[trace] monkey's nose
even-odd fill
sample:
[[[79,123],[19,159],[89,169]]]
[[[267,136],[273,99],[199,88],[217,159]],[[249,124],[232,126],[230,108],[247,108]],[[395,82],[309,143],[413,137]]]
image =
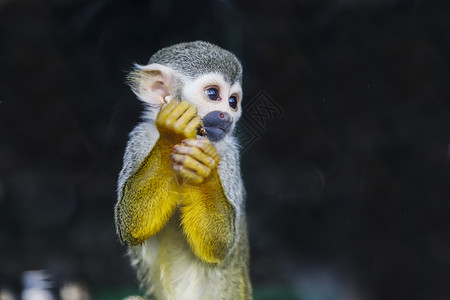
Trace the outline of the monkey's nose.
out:
[[[233,121],[233,118],[229,113],[221,111],[212,111],[203,117],[203,122],[205,127],[218,127],[224,129],[232,125]]]
[[[231,123],[233,122],[233,118],[232,117],[229,113],[225,112],[220,112],[219,116],[221,119],[227,123]]]
[[[229,113],[220,111],[213,111],[203,116],[203,124],[207,134],[206,135],[211,141],[215,142],[221,140],[225,135],[231,131],[233,122],[233,117]]]

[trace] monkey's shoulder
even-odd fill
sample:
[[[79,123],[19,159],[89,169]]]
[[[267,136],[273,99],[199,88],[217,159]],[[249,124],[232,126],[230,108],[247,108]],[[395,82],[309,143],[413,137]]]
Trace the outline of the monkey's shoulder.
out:
[[[119,175],[119,190],[120,192],[124,183],[131,173],[135,171],[148,154],[155,144],[159,136],[159,134],[156,128],[155,124],[150,121],[142,121],[134,127],[134,129],[130,132],[129,137],[125,151],[123,161],[123,166],[121,171]]]

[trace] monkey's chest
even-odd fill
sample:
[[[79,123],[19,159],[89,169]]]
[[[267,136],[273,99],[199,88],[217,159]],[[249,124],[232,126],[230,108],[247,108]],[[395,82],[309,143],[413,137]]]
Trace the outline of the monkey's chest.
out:
[[[201,261],[194,255],[185,238],[181,228],[177,214],[176,214],[157,235],[151,238],[147,244],[152,249],[147,249],[154,253],[150,268],[150,279],[155,295],[160,299],[193,299],[197,300],[202,299],[219,299],[220,292],[223,279],[219,271],[213,267]]]

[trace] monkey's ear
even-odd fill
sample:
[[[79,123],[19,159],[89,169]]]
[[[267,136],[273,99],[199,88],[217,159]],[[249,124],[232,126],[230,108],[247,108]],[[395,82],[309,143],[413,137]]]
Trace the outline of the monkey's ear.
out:
[[[141,100],[152,105],[159,106],[165,103],[165,98],[169,96],[173,96],[174,90],[174,84],[175,74],[174,70],[169,67],[158,64],[152,64],[143,66],[135,64],[135,69],[128,75],[128,81],[133,91],[138,97]]]

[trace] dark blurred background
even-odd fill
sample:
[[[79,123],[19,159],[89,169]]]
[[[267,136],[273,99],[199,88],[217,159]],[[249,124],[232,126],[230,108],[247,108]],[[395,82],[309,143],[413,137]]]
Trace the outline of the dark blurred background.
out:
[[[262,129],[251,122],[252,114],[244,115],[244,138],[250,134],[252,142],[245,147],[242,159],[242,170],[248,193],[247,208],[251,247],[251,271],[256,299],[349,300],[386,299],[450,299],[450,211],[448,146],[450,135],[450,2],[446,0],[390,0],[206,1],[47,0],[0,0],[0,286],[19,296],[24,286],[23,275],[26,270],[45,270],[51,275],[53,290],[70,281],[82,283],[94,299],[118,299],[137,290],[135,275],[115,234],[113,212],[116,196],[116,183],[128,134],[139,121],[142,106],[124,82],[134,62],[144,64],[158,48],[178,42],[201,39],[215,43],[234,52],[244,64],[244,101],[258,103],[261,91],[279,111],[276,117],[267,115]]]

